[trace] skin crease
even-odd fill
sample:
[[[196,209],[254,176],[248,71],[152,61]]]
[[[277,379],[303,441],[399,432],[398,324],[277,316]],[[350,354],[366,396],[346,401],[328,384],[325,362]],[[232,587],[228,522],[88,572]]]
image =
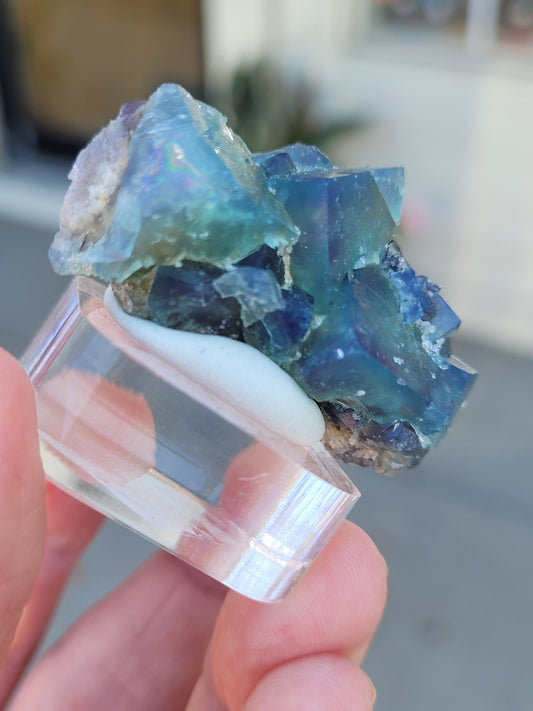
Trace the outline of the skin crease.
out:
[[[296,710],[369,711],[373,703],[375,690],[360,665],[383,612],[386,593],[386,565],[370,538],[354,524],[345,522],[291,594],[282,602],[268,606],[240,597],[166,553],[159,552],[81,618],[32,668],[19,685],[18,681],[41,638],[71,571],[100,526],[101,516],[44,481],[38,450],[33,392],[23,371],[15,359],[0,349],[1,398],[0,417],[0,708],[5,708],[9,697],[9,711],[89,711],[95,709],[173,711],[286,711]]]

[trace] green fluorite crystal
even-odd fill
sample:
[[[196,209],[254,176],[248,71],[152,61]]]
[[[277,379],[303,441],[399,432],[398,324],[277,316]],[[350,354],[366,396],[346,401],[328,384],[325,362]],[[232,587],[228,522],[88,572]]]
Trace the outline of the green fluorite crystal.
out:
[[[216,110],[191,98],[180,86],[164,85],[143,105],[126,106],[117,119],[101,132],[78,158],[63,210],[61,228],[49,252],[54,267],[62,273],[89,273],[113,282],[116,295],[126,311],[169,327],[227,336],[245,341],[279,363],[321,407],[327,421],[325,444],[342,460],[371,466],[385,472],[413,465],[441,438],[474,381],[474,371],[450,355],[449,337],[460,321],[442,298],[436,286],[413,272],[394,242],[401,211],[404,172],[401,168],[337,170],[318,149],[298,144],[260,155],[251,155],[245,145],[227,127],[224,118]],[[94,208],[96,194],[102,209]]]

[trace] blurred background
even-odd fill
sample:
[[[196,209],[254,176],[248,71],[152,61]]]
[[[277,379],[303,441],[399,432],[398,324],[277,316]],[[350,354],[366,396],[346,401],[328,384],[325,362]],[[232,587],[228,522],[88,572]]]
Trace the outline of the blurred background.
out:
[[[0,317],[0,345],[19,355],[66,284],[48,265],[46,251],[57,224],[69,166],[78,149],[130,99],[146,97],[163,81],[175,81],[227,113],[230,125],[257,151],[299,140],[318,143],[339,166],[405,165],[407,182],[399,244],[413,266],[443,286],[443,294],[464,320],[454,350],[481,373],[477,383],[444,442],[417,469],[389,480],[355,466],[348,471],[364,493],[352,517],[374,537],[390,566],[390,596],[387,612],[365,665],[378,689],[377,710],[422,711],[529,709],[533,693],[533,459],[530,449],[533,407],[533,239],[530,212],[533,201],[533,0],[266,0],[92,0],[4,0],[0,5]],[[108,523],[77,569],[45,642],[44,649],[86,608],[152,552],[148,543]]]

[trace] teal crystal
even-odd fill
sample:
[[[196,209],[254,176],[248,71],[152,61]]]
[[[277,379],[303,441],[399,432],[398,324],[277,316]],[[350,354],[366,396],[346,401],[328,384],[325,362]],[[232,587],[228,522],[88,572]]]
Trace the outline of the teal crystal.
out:
[[[287,248],[298,238],[298,231],[267,186],[262,172],[241,140],[228,129],[225,118],[213,108],[196,101],[183,88],[164,84],[150,98],[129,141],[127,165],[114,201],[114,217],[99,240],[84,247],[76,256],[77,270],[113,281],[121,282],[139,269],[156,264],[181,265],[185,259],[205,262],[227,268],[264,244],[277,249]],[[61,273],[68,273],[72,242],[60,232],[51,249],[50,256],[54,268]]]
[[[333,168],[327,159],[315,148],[304,147],[297,144],[268,155],[267,161],[263,156],[256,157],[258,164],[263,166],[270,187],[303,234],[291,251],[291,272],[294,282],[313,296],[316,314],[326,314],[339,284],[353,269],[379,263],[384,249],[395,236],[399,219],[399,206],[403,192],[403,169],[371,170],[341,170]],[[285,155],[291,160],[288,167],[283,159]],[[304,161],[302,155],[303,148],[307,149]],[[378,182],[374,177],[374,172],[380,176]],[[388,206],[393,205],[394,217]]]
[[[73,185],[66,198],[60,230],[50,250],[51,262],[60,273],[89,273],[113,282],[116,297],[128,312],[168,327],[220,335],[248,342],[284,368],[320,406],[326,418],[325,443],[338,458],[388,472],[415,465],[443,435],[474,382],[474,371],[451,355],[449,336],[461,323],[433,283],[413,272],[395,243],[404,186],[403,168],[345,170],[337,168],[316,148],[299,144],[252,156],[216,110],[191,98],[180,86],[164,85],[144,105],[130,105],[84,149],[73,169]],[[104,195],[100,212],[82,196]]]

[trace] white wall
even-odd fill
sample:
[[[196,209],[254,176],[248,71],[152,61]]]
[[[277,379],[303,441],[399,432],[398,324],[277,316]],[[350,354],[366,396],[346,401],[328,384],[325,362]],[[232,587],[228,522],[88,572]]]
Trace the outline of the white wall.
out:
[[[478,333],[533,353],[533,84],[530,80],[487,75],[479,79],[473,126],[465,158],[464,187],[456,217],[456,232],[460,245],[453,263],[453,288],[471,324],[470,328]]]
[[[252,62],[259,57],[268,57],[288,65],[296,63],[313,70],[317,62],[330,61],[347,50],[360,29],[366,27],[369,10],[369,0],[354,1],[350,0],[240,0],[203,0],[205,35],[204,42],[208,75],[213,80],[219,79],[239,63]]]

